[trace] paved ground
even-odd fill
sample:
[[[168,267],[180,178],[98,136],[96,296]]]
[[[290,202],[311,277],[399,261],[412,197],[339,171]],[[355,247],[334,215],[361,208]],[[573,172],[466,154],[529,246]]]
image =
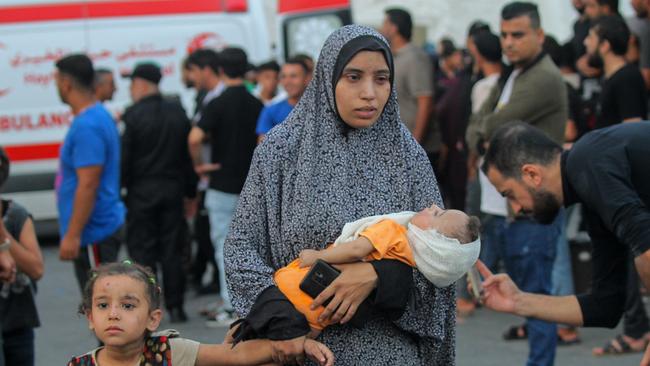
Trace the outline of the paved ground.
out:
[[[71,356],[83,353],[97,346],[96,341],[87,326],[86,320],[76,312],[80,296],[73,273],[72,264],[60,262],[57,257],[56,247],[48,246],[43,249],[45,258],[46,274],[39,284],[37,300],[43,326],[36,331],[36,365],[65,365]],[[473,365],[494,366],[525,365],[527,346],[526,342],[505,342],[500,340],[500,334],[504,328],[520,320],[514,317],[481,310],[458,326],[457,361],[458,366]],[[583,342],[579,345],[559,349],[555,365],[561,366],[614,365],[620,366],[638,365],[640,354],[605,358],[594,358],[591,354],[591,348],[602,344],[606,338],[615,335],[614,331],[598,329],[582,330]],[[198,310],[207,303],[214,301],[216,297],[198,297],[188,294],[187,310],[191,317],[188,323],[174,326],[183,336],[203,342],[220,342],[225,334],[225,329],[208,328],[198,314]],[[170,324],[163,320],[162,328],[169,328]]]

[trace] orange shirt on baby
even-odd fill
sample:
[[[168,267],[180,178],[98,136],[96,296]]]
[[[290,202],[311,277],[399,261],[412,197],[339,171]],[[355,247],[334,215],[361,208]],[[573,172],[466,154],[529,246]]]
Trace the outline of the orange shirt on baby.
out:
[[[407,238],[407,228],[392,220],[383,220],[370,226],[360,234],[372,243],[374,250],[363,261],[368,261],[386,259],[395,259],[414,267],[416,266],[412,251]],[[309,271],[310,267],[299,268],[300,260],[296,259],[286,266],[275,272],[274,279],[276,284],[283,294],[288,298],[298,311],[305,315],[311,327],[320,330],[329,325],[318,322],[318,318],[324,310],[323,305],[313,311],[308,308],[314,300],[299,288],[300,283]],[[344,242],[338,245],[346,245]]]

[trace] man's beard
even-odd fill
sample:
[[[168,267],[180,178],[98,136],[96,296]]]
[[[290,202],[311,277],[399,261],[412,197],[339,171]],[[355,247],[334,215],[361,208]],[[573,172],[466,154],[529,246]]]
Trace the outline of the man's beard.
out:
[[[591,54],[588,55],[588,59],[587,61],[589,66],[593,68],[600,69],[602,69],[604,65],[604,61],[600,54],[596,51],[595,53]]]
[[[541,189],[536,191],[531,188],[528,188],[533,200],[533,208],[531,213],[530,211],[531,216],[539,223],[547,225],[552,223],[557,215],[562,206],[558,199],[549,191]]]

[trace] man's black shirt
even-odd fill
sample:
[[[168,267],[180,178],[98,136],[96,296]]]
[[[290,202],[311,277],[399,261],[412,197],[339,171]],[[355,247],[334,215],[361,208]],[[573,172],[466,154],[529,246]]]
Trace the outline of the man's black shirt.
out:
[[[570,151],[563,153],[561,163],[563,189],[565,206],[581,202],[588,231],[593,243],[593,280],[592,293],[578,296],[585,326],[616,326],[624,308],[629,251],[636,257],[650,249],[650,171],[648,161],[650,154],[650,123],[646,121],[618,125],[594,131],[583,136]]]
[[[599,100],[599,111],[595,128],[602,128],[623,122],[624,120],[637,117],[643,119],[647,119],[647,102],[646,87],[638,67],[631,64],[627,64],[603,81],[601,94]]]
[[[177,182],[187,198],[195,197],[196,192],[197,177],[194,171],[188,148],[188,137],[191,126],[190,122],[179,102],[164,99],[159,93],[142,99],[127,109],[123,116],[125,131],[122,138],[122,155],[121,172],[122,186],[128,189],[139,183],[164,180]]]
[[[210,188],[223,192],[239,194],[243,188],[248,172],[257,140],[255,130],[258,117],[263,107],[262,103],[249,93],[244,85],[227,87],[221,95],[208,103],[204,108],[198,126],[209,136],[211,145],[212,163],[219,163],[222,167],[210,175]]]

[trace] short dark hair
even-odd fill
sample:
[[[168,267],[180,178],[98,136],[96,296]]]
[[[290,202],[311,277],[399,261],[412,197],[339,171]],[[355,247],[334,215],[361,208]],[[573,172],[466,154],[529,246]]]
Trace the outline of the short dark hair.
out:
[[[453,55],[457,50],[457,49],[454,43],[451,39],[447,38],[443,38],[440,42],[440,46],[441,48],[439,51],[439,56],[443,59],[445,59]]]
[[[480,235],[481,224],[480,219],[476,216],[469,216],[466,224],[464,227],[464,231],[458,238],[462,245],[463,244],[472,243],[478,239]]]
[[[488,31],[484,31],[476,34],[472,36],[474,43],[479,54],[488,61],[494,63],[501,62],[502,56],[502,50],[500,40],[498,36]]]
[[[542,131],[528,124],[521,122],[512,122],[503,126],[496,130],[490,140],[489,147],[485,155],[484,162],[481,168],[486,175],[490,167],[496,168],[505,178],[521,179],[521,167],[525,164],[537,164],[548,166],[556,159],[562,148]]]
[[[594,21],[591,27],[598,36],[600,41],[606,41],[609,43],[613,53],[620,56],[624,56],[627,52],[630,35],[630,31],[626,23],[620,16],[612,15],[608,16],[603,16]]]
[[[518,17],[525,16],[530,19],[531,27],[534,29],[539,29],[541,25],[540,15],[537,7],[535,4],[528,2],[522,2],[516,1],[506,5],[502,8],[501,17],[502,20],[510,20]]]
[[[491,32],[491,30],[489,24],[485,23],[484,21],[478,20],[473,22],[472,22],[469,28],[468,33],[468,37],[472,37],[480,33],[485,32]]]
[[[302,67],[305,72],[305,74],[309,74],[310,72],[309,68],[304,60],[296,57],[291,57],[293,58],[290,58],[285,61],[285,64],[296,65],[298,65]]]
[[[10,172],[10,161],[8,156],[5,151],[1,146],[0,149],[0,189],[8,179]]]
[[[95,73],[91,59],[86,54],[70,54],[58,60],[55,65],[59,72],[68,76],[73,80],[77,87],[87,91],[92,91],[94,85]]]
[[[617,0],[597,0],[598,4],[601,6],[605,6],[609,7],[610,11],[611,11],[615,14],[619,14],[619,1]]]
[[[221,51],[219,55],[222,70],[227,77],[232,78],[238,78],[243,77],[247,70],[248,61],[247,56],[244,50],[240,48],[234,47],[228,47]]]
[[[313,67],[309,65],[314,65],[314,61],[312,57],[306,54],[302,53],[299,53],[292,56],[291,59],[294,59],[302,61],[307,67],[309,73],[313,72]]]
[[[100,82],[102,77],[106,75],[113,75],[113,71],[111,69],[105,68],[98,68],[95,70],[94,83],[96,85]]]
[[[219,55],[217,52],[211,49],[198,49],[190,54],[187,59],[187,66],[188,68],[192,65],[196,66],[202,69],[209,67],[214,73],[218,75],[220,66]]]
[[[280,65],[274,60],[270,60],[259,65],[256,69],[257,72],[268,71],[274,71],[277,73],[281,72],[280,71]]]
[[[406,10],[399,8],[390,8],[384,11],[389,21],[397,27],[399,34],[407,40],[411,41],[410,40],[412,36],[412,28],[413,24],[412,22],[411,15]]]

